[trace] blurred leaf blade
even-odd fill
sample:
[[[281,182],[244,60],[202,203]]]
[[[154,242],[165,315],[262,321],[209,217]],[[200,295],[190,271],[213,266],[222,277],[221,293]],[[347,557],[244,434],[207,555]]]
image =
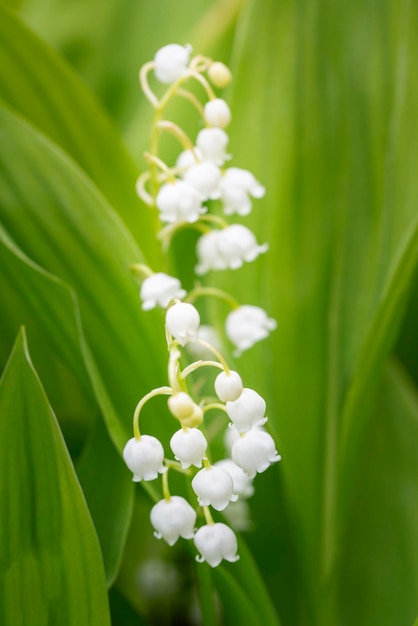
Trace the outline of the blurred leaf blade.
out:
[[[0,607],[4,626],[43,624],[51,620],[70,625],[110,625],[103,566],[98,541],[73,468],[54,416],[29,357],[23,330],[16,342],[15,347],[1,382],[0,406],[3,451],[0,456],[3,474],[8,476],[1,489],[2,533],[1,547],[4,579],[2,587],[4,595]]]
[[[152,213],[140,201],[135,192],[135,183],[139,173],[123,145],[120,137],[91,93],[63,59],[30,31],[19,18],[0,5],[0,98],[27,119],[60,146],[82,167],[121,216],[135,238],[140,241],[148,257],[153,261],[159,258],[159,249],[153,236],[154,228]]]
[[[106,393],[86,342],[83,331],[76,296],[64,282],[37,266],[20,251],[0,226],[0,259],[8,280],[23,300],[22,322],[28,312],[35,317],[47,336],[52,347],[60,357],[66,360],[68,353],[83,360],[73,362],[69,358],[68,363],[82,384],[87,385],[83,378],[89,379],[99,405],[111,423],[115,422],[114,410]],[[128,473],[107,433],[106,427],[102,420],[97,416],[95,426],[81,458],[77,471],[100,541],[108,585],[112,583],[117,574],[131,518],[133,502],[132,484],[128,479]]]

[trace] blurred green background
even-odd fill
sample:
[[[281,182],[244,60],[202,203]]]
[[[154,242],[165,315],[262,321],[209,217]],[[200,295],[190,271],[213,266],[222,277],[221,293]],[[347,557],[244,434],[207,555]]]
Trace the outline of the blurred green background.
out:
[[[51,412],[28,357],[22,334],[2,383],[0,518],[7,520],[0,531],[1,573],[0,622],[6,626],[185,624],[278,624],[292,626],[412,626],[418,613],[418,352],[417,348],[418,162],[418,4],[412,0],[221,0],[217,1],[127,0],[3,0],[0,4],[0,56],[1,360],[5,365],[21,326],[25,325],[29,350],[76,467],[77,478],[57,429],[50,432]],[[142,314],[129,264],[146,260],[155,270],[164,266],[151,215],[134,194],[135,177],[146,167],[141,155],[149,141],[151,111],[138,86],[138,70],[163,44],[191,42],[195,51],[229,64],[235,79],[223,94],[233,109],[230,137],[231,165],[251,170],[268,190],[245,222],[271,251],[239,271],[210,275],[206,282],[229,290],[240,302],[260,305],[279,321],[277,331],[234,363],[247,385],[266,397],[270,428],[284,460],[256,479],[256,492],[250,503],[253,527],[240,538],[241,562],[212,570],[195,564],[184,543],[171,550],[153,538],[148,515],[152,500],[140,486],[134,489],[119,454],[129,436],[133,408],[143,393],[166,382],[162,314]],[[187,232],[176,239],[170,260],[187,288],[192,287],[195,233]],[[144,426],[167,442],[173,429],[162,401],[144,414]],[[182,102],[169,111],[192,135],[196,130]],[[219,324],[227,310],[215,302],[204,313]],[[30,493],[47,493],[37,508]],[[46,605],[38,604],[38,586],[45,589]],[[166,144],[167,156],[174,158],[174,145]],[[105,578],[109,592],[110,614],[107,609]]]

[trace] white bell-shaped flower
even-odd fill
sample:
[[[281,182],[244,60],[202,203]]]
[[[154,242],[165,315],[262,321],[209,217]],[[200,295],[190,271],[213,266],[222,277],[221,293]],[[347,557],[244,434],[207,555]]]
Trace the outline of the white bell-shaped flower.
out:
[[[259,245],[252,231],[246,227],[240,224],[233,224],[228,227],[220,231],[217,243],[219,254],[225,261],[229,269],[237,269],[241,267],[244,261],[251,262],[255,260],[258,256],[268,250],[268,244],[266,243]]]
[[[198,501],[201,506],[211,506],[219,511],[223,510],[230,501],[236,501],[238,497],[233,491],[233,482],[231,476],[224,470],[215,466],[210,466],[199,471],[192,480],[192,487],[198,498]]]
[[[142,480],[148,481],[157,478],[158,473],[164,473],[167,468],[163,465],[164,457],[164,450],[162,445],[158,439],[152,436],[146,435],[141,435],[139,439],[131,438],[127,443],[123,451],[123,457],[127,466],[133,473],[133,482],[139,482]]]
[[[231,528],[224,524],[219,522],[219,523],[210,524],[203,526],[196,531],[194,538],[194,543],[200,555],[195,558],[199,562],[206,562],[212,567],[218,566],[222,560],[226,560],[230,562],[235,562],[240,558],[237,554],[237,538]]]
[[[202,275],[211,270],[220,270],[227,269],[227,264],[224,258],[220,255],[218,247],[218,242],[221,231],[213,230],[202,235],[197,242],[196,251],[198,259],[198,263],[195,268],[195,272],[199,275]]]
[[[176,44],[169,44],[158,50],[154,58],[154,69],[156,77],[159,81],[165,84],[169,84],[174,82],[180,78],[185,73],[189,60],[190,55],[192,48],[190,45],[183,46]]]
[[[229,139],[225,131],[219,128],[213,127],[215,128],[207,128],[203,129],[199,132],[196,140],[196,144],[204,160],[211,161],[218,165],[222,165],[227,158],[226,151]]]
[[[204,117],[206,122],[211,126],[220,128],[224,128],[228,126],[231,120],[231,112],[229,107],[225,100],[217,98],[213,100],[208,101],[204,107]]]
[[[181,284],[179,280],[164,273],[154,273],[143,281],[140,292],[140,297],[143,303],[141,308],[144,310],[150,310],[154,308],[158,305],[165,309],[172,298],[183,298],[187,292],[181,288]]]
[[[233,444],[231,454],[234,461],[239,466],[252,478],[258,473],[264,472],[271,464],[280,460],[281,458],[276,449],[274,439],[266,432],[258,429],[254,429],[241,435],[239,439]]]
[[[193,465],[200,468],[208,445],[205,437],[199,429],[195,428],[182,428],[171,437],[170,444],[171,449],[176,459],[180,462],[183,469],[186,469]]]
[[[171,334],[182,346],[196,338],[198,329],[200,322],[200,317],[198,311],[192,304],[179,302],[173,305],[167,310],[165,323],[168,329]]]
[[[225,329],[228,337],[237,347],[240,352],[249,349],[257,342],[267,337],[277,326],[277,322],[273,319],[268,317],[267,313],[260,307],[249,305],[243,305],[233,311],[227,315]]]
[[[259,198],[263,197],[265,193],[265,188],[259,183],[251,172],[240,168],[228,168],[225,173],[220,184],[221,195],[224,205],[224,214],[229,215],[236,213],[240,215],[247,215],[251,212],[252,205],[250,197]]]
[[[201,161],[201,155],[197,148],[194,148],[194,150],[188,149],[181,152],[176,161],[175,167],[179,172],[181,174],[188,170],[191,167],[195,165]]]
[[[155,530],[154,535],[159,539],[163,538],[170,546],[174,545],[180,536],[190,540],[194,535],[194,529],[196,521],[196,512],[184,498],[179,496],[172,496],[169,500],[163,499],[153,506],[150,514],[151,522]]]
[[[268,420],[265,416],[266,404],[265,400],[255,391],[248,388],[244,388],[240,396],[234,401],[226,403],[226,410],[229,417],[234,425],[240,433],[247,432],[256,426],[262,425]]]
[[[204,200],[211,199],[219,198],[219,184],[221,180],[221,173],[219,167],[210,161],[203,161],[203,162],[193,165],[187,169],[183,176],[184,181],[196,189]]]
[[[216,377],[214,385],[216,393],[219,398],[222,402],[233,401],[239,398],[243,390],[243,384],[241,378],[237,372],[231,370],[229,373],[222,372]]]
[[[233,481],[233,492],[245,498],[248,498],[252,496],[254,492],[254,488],[252,482],[247,473],[231,459],[223,459],[215,464],[215,466],[225,470],[231,477]]]
[[[160,212],[159,216],[161,221],[169,223],[180,222],[184,221],[192,223],[198,220],[200,215],[208,210],[201,205],[202,198],[199,192],[185,181],[178,180],[174,183],[166,183],[161,186],[156,198],[156,205]]]

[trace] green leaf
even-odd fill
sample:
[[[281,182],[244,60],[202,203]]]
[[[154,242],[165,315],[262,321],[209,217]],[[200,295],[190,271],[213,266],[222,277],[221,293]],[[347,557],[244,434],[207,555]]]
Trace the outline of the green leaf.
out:
[[[139,173],[124,147],[118,134],[93,96],[69,66],[51,49],[28,29],[16,16],[0,5],[0,99],[16,110],[66,151],[86,172],[121,216],[135,238],[141,241],[141,246],[152,263],[159,259],[159,249],[153,236],[153,215],[139,200],[135,192],[135,182]]]
[[[387,369],[379,391],[379,402],[365,440],[361,456],[357,459],[360,479],[356,482],[354,506],[350,517],[349,528],[342,545],[343,576],[342,581],[342,624],[364,626],[376,623],[380,626],[410,626],[418,609],[418,458],[416,452],[416,442],[418,438],[418,394],[399,364],[393,363]]]
[[[8,477],[2,483],[0,494],[0,513],[2,518],[0,543],[2,576],[0,611],[1,623],[7,626],[42,626],[48,623],[58,623],[68,626],[103,626],[110,623],[103,566],[97,537],[70,459],[53,413],[29,357],[24,332],[21,332],[0,384],[1,474]]]
[[[1,209],[1,216],[8,232],[16,243],[34,262],[65,281],[75,290],[79,303],[82,322],[94,366],[98,369],[95,386],[96,392],[112,438],[121,450],[131,432],[131,421],[135,405],[142,395],[165,380],[162,368],[165,352],[162,319],[157,315],[146,315],[141,312],[136,285],[129,272],[130,264],[144,258],[121,221],[86,177],[67,156],[32,128],[10,112],[2,111],[0,117],[2,144],[0,159],[5,175],[0,183],[0,194],[4,200]],[[155,428],[157,434],[167,431],[167,426],[159,421]],[[102,398],[106,398],[107,406],[103,406]]]
[[[73,370],[80,385],[86,388],[86,381],[90,379],[89,392],[95,391],[98,403],[106,413],[109,421],[115,420],[114,410],[107,395],[85,340],[77,299],[73,291],[61,280],[43,270],[24,255],[0,226],[0,264],[4,269],[4,287],[7,283],[14,288],[22,301],[22,306],[15,313],[22,322],[34,318],[38,323],[31,325],[34,333],[43,330],[50,346]],[[133,492],[126,469],[109,438],[103,422],[99,417],[78,467],[78,473],[100,541],[108,584],[111,584],[117,574],[132,514]]]

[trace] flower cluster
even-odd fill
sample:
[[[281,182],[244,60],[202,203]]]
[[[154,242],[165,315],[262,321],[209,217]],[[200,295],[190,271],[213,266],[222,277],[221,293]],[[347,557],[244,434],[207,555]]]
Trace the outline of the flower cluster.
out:
[[[165,309],[165,332],[169,357],[167,371],[168,385],[153,389],[140,400],[134,412],[134,436],[125,445],[123,457],[136,482],[154,480],[161,474],[163,498],[151,509],[151,521],[157,537],[172,545],[181,537],[193,540],[199,554],[197,559],[215,567],[223,560],[233,562],[238,559],[236,534],[226,523],[214,521],[210,509],[225,512],[226,519],[233,519],[227,512],[254,494],[253,478],[280,459],[273,439],[263,426],[267,422],[265,401],[255,390],[245,387],[239,374],[230,368],[219,347],[213,328],[201,324],[200,314],[193,302],[200,296],[213,296],[225,300],[232,309],[225,322],[225,332],[239,354],[267,336],[277,325],[260,306],[240,305],[229,294],[214,287],[200,285],[186,293],[178,279],[163,272],[154,272],[145,265],[134,264],[133,271],[141,280],[140,295],[143,311],[159,307]],[[157,209],[162,226],[159,236],[166,248],[177,229],[192,225],[203,232],[197,243],[195,273],[201,276],[212,270],[237,269],[245,262],[253,261],[268,248],[267,244],[259,244],[251,230],[240,224],[228,224],[222,216],[208,213],[214,202],[219,203],[224,215],[246,216],[252,209],[252,199],[264,197],[265,189],[249,171],[234,167],[226,168],[228,139],[225,129],[231,121],[231,112],[226,102],[214,94],[212,87],[225,87],[231,79],[230,71],[224,64],[199,56],[190,59],[191,47],[173,44],[159,49],[153,61],[141,68],[140,80],[145,94],[154,108],[151,151],[145,155],[150,167],[137,181],[137,192],[146,203]],[[168,396],[167,411],[177,421],[178,427],[172,435],[169,444],[173,458],[168,458],[160,441],[155,436],[140,433],[139,417],[144,404],[159,394]],[[179,126],[163,117],[166,106],[176,96],[185,97],[198,110],[204,125],[193,142]],[[208,411],[226,415],[225,425],[230,456],[213,462],[205,420]],[[212,396],[198,396],[189,383],[191,374],[203,367],[219,369]],[[170,167],[160,157],[158,146],[159,136],[164,130],[179,139],[181,150],[174,166]],[[168,475],[170,471],[178,471],[191,478],[191,488],[195,496],[193,501],[170,493]],[[195,95],[183,87],[190,79],[200,83],[208,99],[203,105]],[[148,76],[151,71],[160,83],[169,86],[159,100],[148,84]],[[182,368],[181,363],[191,355],[201,357]],[[198,514],[207,521],[196,530]]]

